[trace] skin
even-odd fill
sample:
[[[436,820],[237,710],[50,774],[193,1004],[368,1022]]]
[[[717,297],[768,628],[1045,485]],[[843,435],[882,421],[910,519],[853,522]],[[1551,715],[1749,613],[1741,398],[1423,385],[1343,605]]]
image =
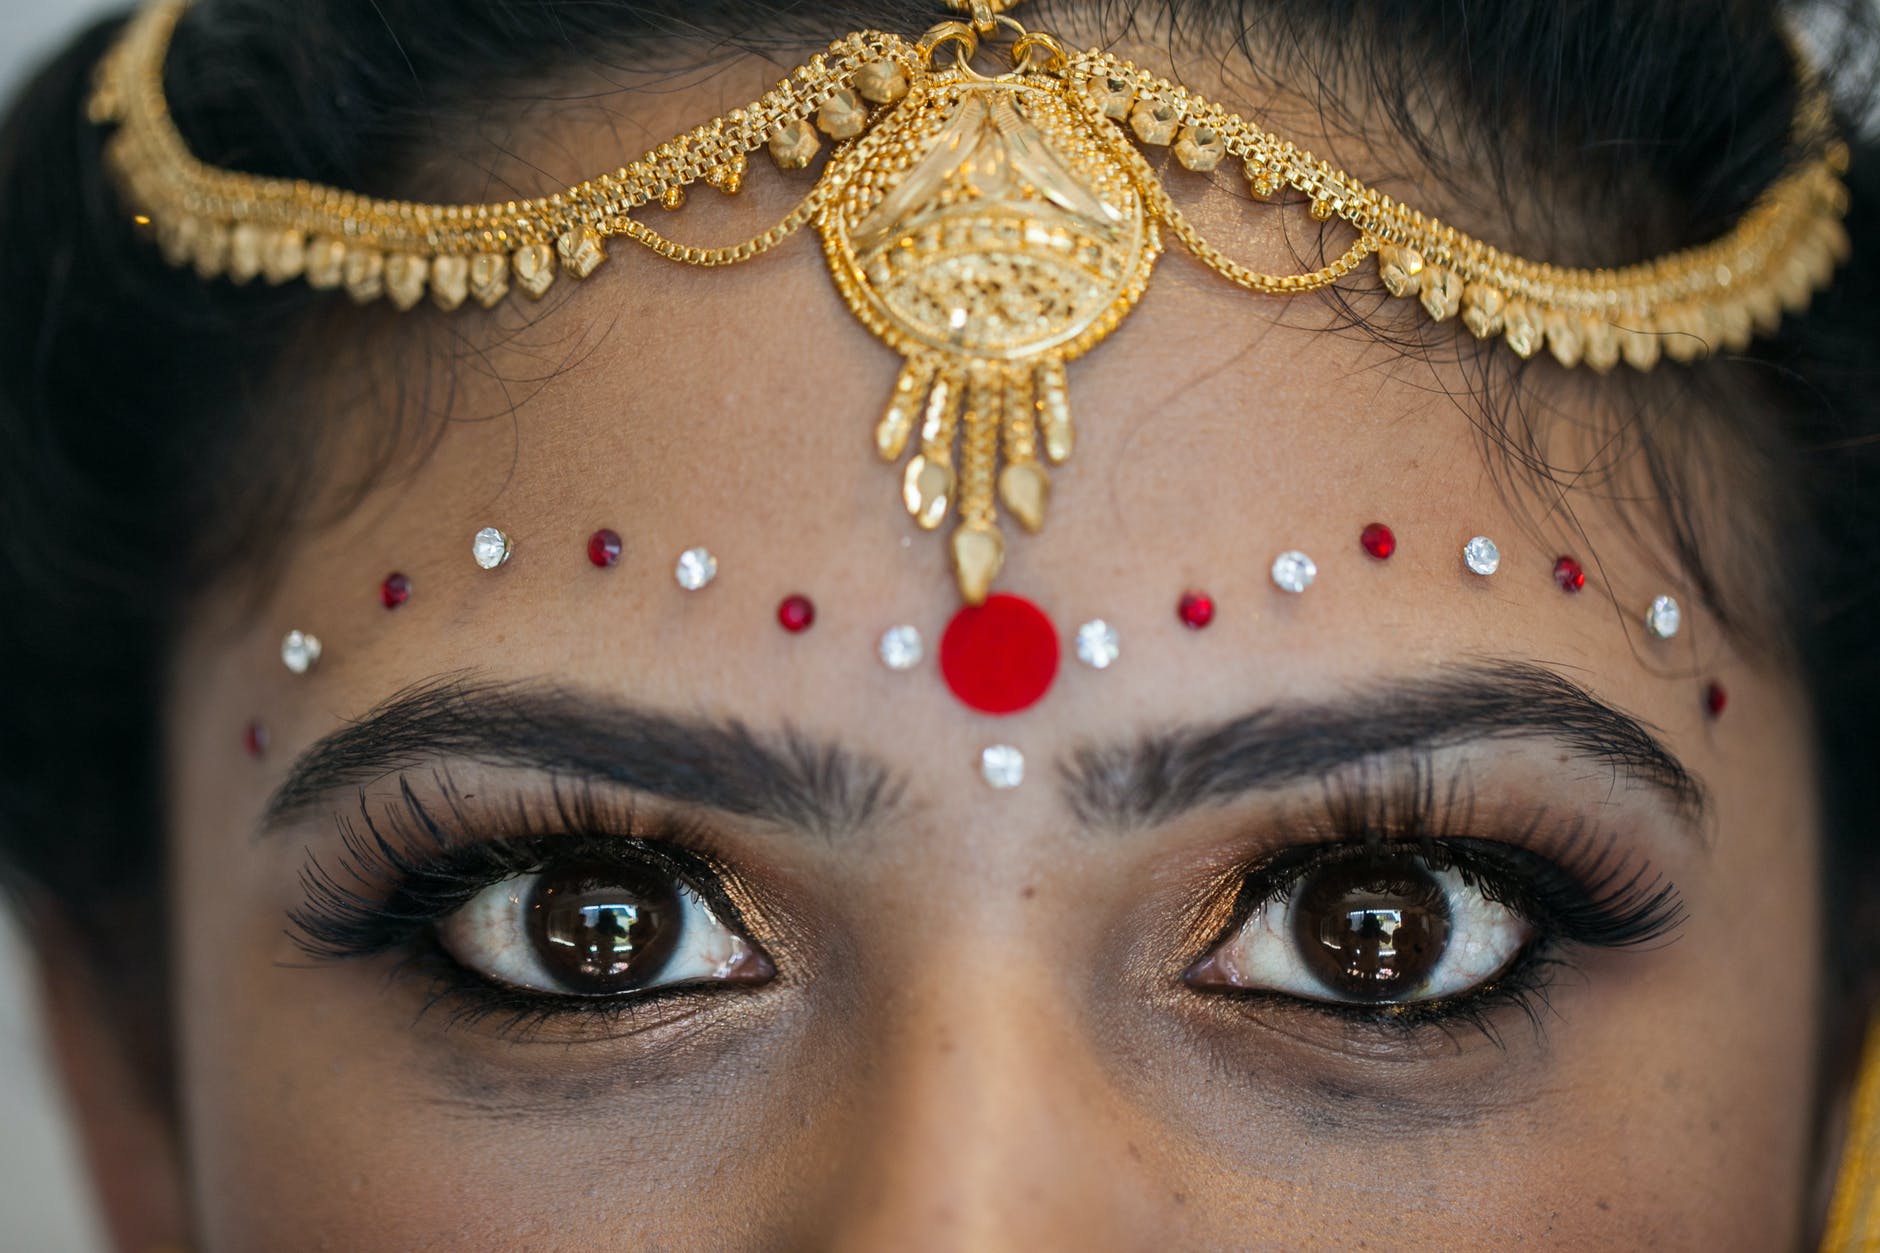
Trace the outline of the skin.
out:
[[[865,439],[900,364],[836,299],[812,239],[707,276],[618,243],[608,264],[539,309],[387,321],[394,334],[457,357],[449,427],[428,455],[292,546],[256,604],[238,588],[208,603],[175,662],[170,737],[182,1110],[178,1155],[198,1245],[212,1249],[600,1248],[1787,1247],[1804,1225],[1818,989],[1815,822],[1805,716],[1794,677],[1733,647],[1642,534],[1589,489],[1550,511],[1496,480],[1471,421],[1464,373],[1343,332],[1323,303],[1252,298],[1173,251],[1136,314],[1070,374],[1079,441],[1041,536],[1012,536],[1001,586],[1043,606],[1064,636],[1097,615],[1119,628],[1123,660],[1100,674],[1070,661],[1039,706],[999,721],[963,708],[933,668],[890,674],[873,657],[883,628],[910,621],[933,643],[958,605],[940,539],[914,530]],[[642,834],[679,815],[706,829],[748,933],[775,963],[776,979],[603,1022],[563,1017],[519,1037],[496,1019],[459,1023],[390,957],[312,964],[288,934],[305,865],[342,866],[339,821],[360,814],[360,792],[342,787],[265,831],[262,814],[299,754],[411,685],[463,673],[689,718],[736,718],[764,736],[788,727],[876,762],[892,797],[860,821],[812,831],[599,786]],[[1473,1026],[1394,1033],[1350,1024],[1309,1005],[1210,995],[1181,978],[1223,932],[1247,867],[1323,828],[1326,780],[1312,777],[1128,824],[1080,812],[1059,769],[1080,750],[1269,709],[1345,701],[1484,661],[1542,666],[1647,726],[1705,790],[1699,812],[1541,732],[1445,746],[1428,768],[1469,790],[1469,834],[1563,846],[1576,823],[1676,886],[1688,916],[1669,941],[1629,951],[1573,951],[1532,1022],[1509,1006]],[[554,120],[548,183],[567,182],[732,103],[747,66],[725,79]],[[544,794],[543,772],[425,756],[403,778],[434,794],[439,768],[475,800],[470,839],[502,838],[516,799]],[[330,479],[347,479],[346,432],[389,419],[379,368],[340,355],[311,393],[335,415]],[[1197,178],[1172,180],[1251,256],[1279,256],[1283,220]],[[1549,452],[1569,462],[1602,394],[1545,364],[1530,376],[1561,432]],[[733,207],[698,189],[686,238],[715,239],[789,201],[790,184],[764,177]],[[1031,771],[1015,792],[988,790],[974,764],[993,742],[1022,746]],[[1320,581],[1301,598],[1274,591],[1265,566],[1288,546],[1314,554]],[[1663,589],[1681,594],[1688,625],[1668,644],[1645,638],[1636,611]],[[303,679],[279,666],[278,639],[290,626],[318,632],[327,656]],[[718,554],[718,582],[688,595],[671,582],[673,558],[698,543]],[[488,523],[515,537],[514,560],[492,574],[469,561],[469,536]],[[1185,631],[1172,609],[1188,587],[1209,589],[1221,610],[1207,631]],[[818,622],[801,637],[773,625],[777,600],[799,590],[816,599]],[[1501,542],[1502,572],[1481,580],[1456,555],[1474,533]],[[582,545],[599,525],[627,537],[619,567],[592,569]],[[1355,541],[1373,518],[1396,529],[1397,556],[1378,564]],[[1587,560],[1586,591],[1563,596],[1550,571],[1566,550]],[[393,568],[412,577],[412,601],[388,615],[375,586]],[[240,728],[259,715],[273,734],[263,761],[243,757]],[[1703,682],[1715,676],[1731,693],[1721,721],[1704,717]],[[394,775],[362,783],[369,811],[397,797]],[[1403,773],[1400,757],[1338,776],[1388,782]]]

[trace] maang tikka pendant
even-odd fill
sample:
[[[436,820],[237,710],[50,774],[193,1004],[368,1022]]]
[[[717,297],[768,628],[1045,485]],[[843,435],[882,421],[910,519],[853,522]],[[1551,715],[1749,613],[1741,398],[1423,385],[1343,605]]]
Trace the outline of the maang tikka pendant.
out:
[[[983,603],[1005,560],[999,505],[1029,533],[1043,526],[1050,490],[1048,466],[1065,462],[1075,444],[1064,366],[1113,331],[1144,291],[1161,243],[1144,197],[1140,158],[1110,126],[1069,98],[1062,76],[1030,69],[1041,48],[1036,36],[1013,50],[1019,69],[992,79],[974,71],[963,54],[955,67],[915,75],[904,98],[832,159],[823,177],[831,193],[818,219],[829,265],[844,299],[868,329],[907,358],[874,435],[880,457],[896,463],[916,444],[903,473],[902,500],[918,526],[935,531],[956,514],[949,548],[961,595],[969,605]]]

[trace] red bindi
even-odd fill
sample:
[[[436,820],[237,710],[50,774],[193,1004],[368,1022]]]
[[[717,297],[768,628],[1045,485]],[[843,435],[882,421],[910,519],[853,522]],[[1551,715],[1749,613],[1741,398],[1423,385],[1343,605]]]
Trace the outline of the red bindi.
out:
[[[1724,712],[1728,698],[1725,688],[1718,682],[1714,680],[1708,683],[1705,693],[1705,708],[1711,718],[1717,718]]]
[[[790,633],[800,633],[808,629],[815,621],[815,609],[813,603],[808,597],[798,594],[794,594],[785,598],[778,606],[777,617],[779,624]]]
[[[1571,593],[1580,591],[1585,585],[1586,577],[1582,565],[1574,557],[1563,555],[1557,559],[1554,569],[1554,579],[1563,591]]]
[[[587,555],[592,565],[601,568],[607,568],[616,564],[620,557],[623,549],[621,537],[614,530],[603,528],[594,532],[589,538],[587,545]]]
[[[409,600],[412,589],[411,579],[401,573],[392,573],[383,580],[380,590],[381,601],[386,609],[391,610],[403,605]]]
[[[269,733],[267,727],[258,720],[251,720],[244,729],[243,738],[243,749],[250,758],[259,759],[266,753],[269,743]]]
[[[1046,614],[1029,600],[1006,593],[990,596],[981,606],[965,606],[954,615],[941,640],[939,657],[942,674],[955,696],[969,707],[983,713],[1002,715],[1018,712],[1037,702],[1049,688],[1059,668],[1060,652],[1057,630]]]
[[[1201,592],[1191,591],[1183,594],[1177,606],[1178,617],[1184,625],[1193,630],[1199,630],[1209,625],[1215,615],[1215,604],[1211,596]]]
[[[1379,560],[1386,560],[1393,555],[1396,545],[1396,539],[1391,529],[1385,524],[1374,522],[1364,527],[1360,535],[1360,544],[1370,556]]]

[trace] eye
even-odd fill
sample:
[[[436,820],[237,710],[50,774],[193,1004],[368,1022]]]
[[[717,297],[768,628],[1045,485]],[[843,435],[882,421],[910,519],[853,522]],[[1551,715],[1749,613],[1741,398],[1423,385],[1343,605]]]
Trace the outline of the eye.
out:
[[[489,885],[436,924],[438,942],[453,961],[495,983],[537,992],[576,997],[603,997],[687,983],[764,981],[775,972],[769,960],[752,942],[723,923],[702,897],[671,873],[653,866],[589,864],[551,868],[514,875]]]
[[[1320,861],[1278,884],[1235,931],[1187,972],[1191,986],[1274,991],[1313,1001],[1347,1004],[1400,1004],[1455,998],[1481,988],[1508,970],[1538,933],[1535,926],[1454,867],[1434,867],[1417,855],[1367,850]]]

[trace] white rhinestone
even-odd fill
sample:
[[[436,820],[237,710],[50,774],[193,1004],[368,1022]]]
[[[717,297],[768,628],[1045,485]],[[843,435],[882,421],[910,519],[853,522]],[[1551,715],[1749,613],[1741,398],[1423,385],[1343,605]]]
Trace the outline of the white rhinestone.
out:
[[[1077,631],[1075,639],[1075,648],[1078,658],[1089,667],[1099,670],[1105,669],[1116,661],[1120,653],[1120,643],[1118,634],[1115,628],[1102,619],[1095,619],[1082,624]]]
[[[681,587],[689,591],[697,591],[709,585],[716,577],[718,566],[715,556],[703,546],[686,550],[679,558],[675,568],[675,578]]]
[[[879,641],[879,654],[883,663],[891,670],[904,671],[912,669],[923,660],[924,648],[922,638],[917,628],[907,624],[900,624],[886,630]]]
[[[1274,561],[1271,568],[1272,581],[1281,589],[1292,594],[1303,593],[1315,580],[1317,572],[1316,565],[1307,554],[1293,549],[1280,554]]]
[[[286,668],[296,675],[304,674],[313,668],[320,658],[323,646],[317,637],[299,630],[292,630],[285,635],[281,647],[281,658]]]
[[[1476,536],[1469,540],[1463,550],[1463,559],[1469,569],[1479,575],[1486,576],[1494,574],[1498,568],[1501,558],[1498,547],[1493,540],[1485,536]]]
[[[477,565],[486,570],[492,570],[504,564],[511,556],[511,543],[509,537],[502,531],[494,527],[484,527],[473,537],[472,552]]]
[[[1651,634],[1660,639],[1669,639],[1677,634],[1681,626],[1681,610],[1676,600],[1671,595],[1659,595],[1652,601],[1645,615],[1645,624]]]
[[[1008,745],[995,745],[986,748],[981,752],[980,768],[982,776],[987,784],[996,789],[1004,790],[1016,787],[1023,782],[1025,763],[1024,756],[1018,748]]]

